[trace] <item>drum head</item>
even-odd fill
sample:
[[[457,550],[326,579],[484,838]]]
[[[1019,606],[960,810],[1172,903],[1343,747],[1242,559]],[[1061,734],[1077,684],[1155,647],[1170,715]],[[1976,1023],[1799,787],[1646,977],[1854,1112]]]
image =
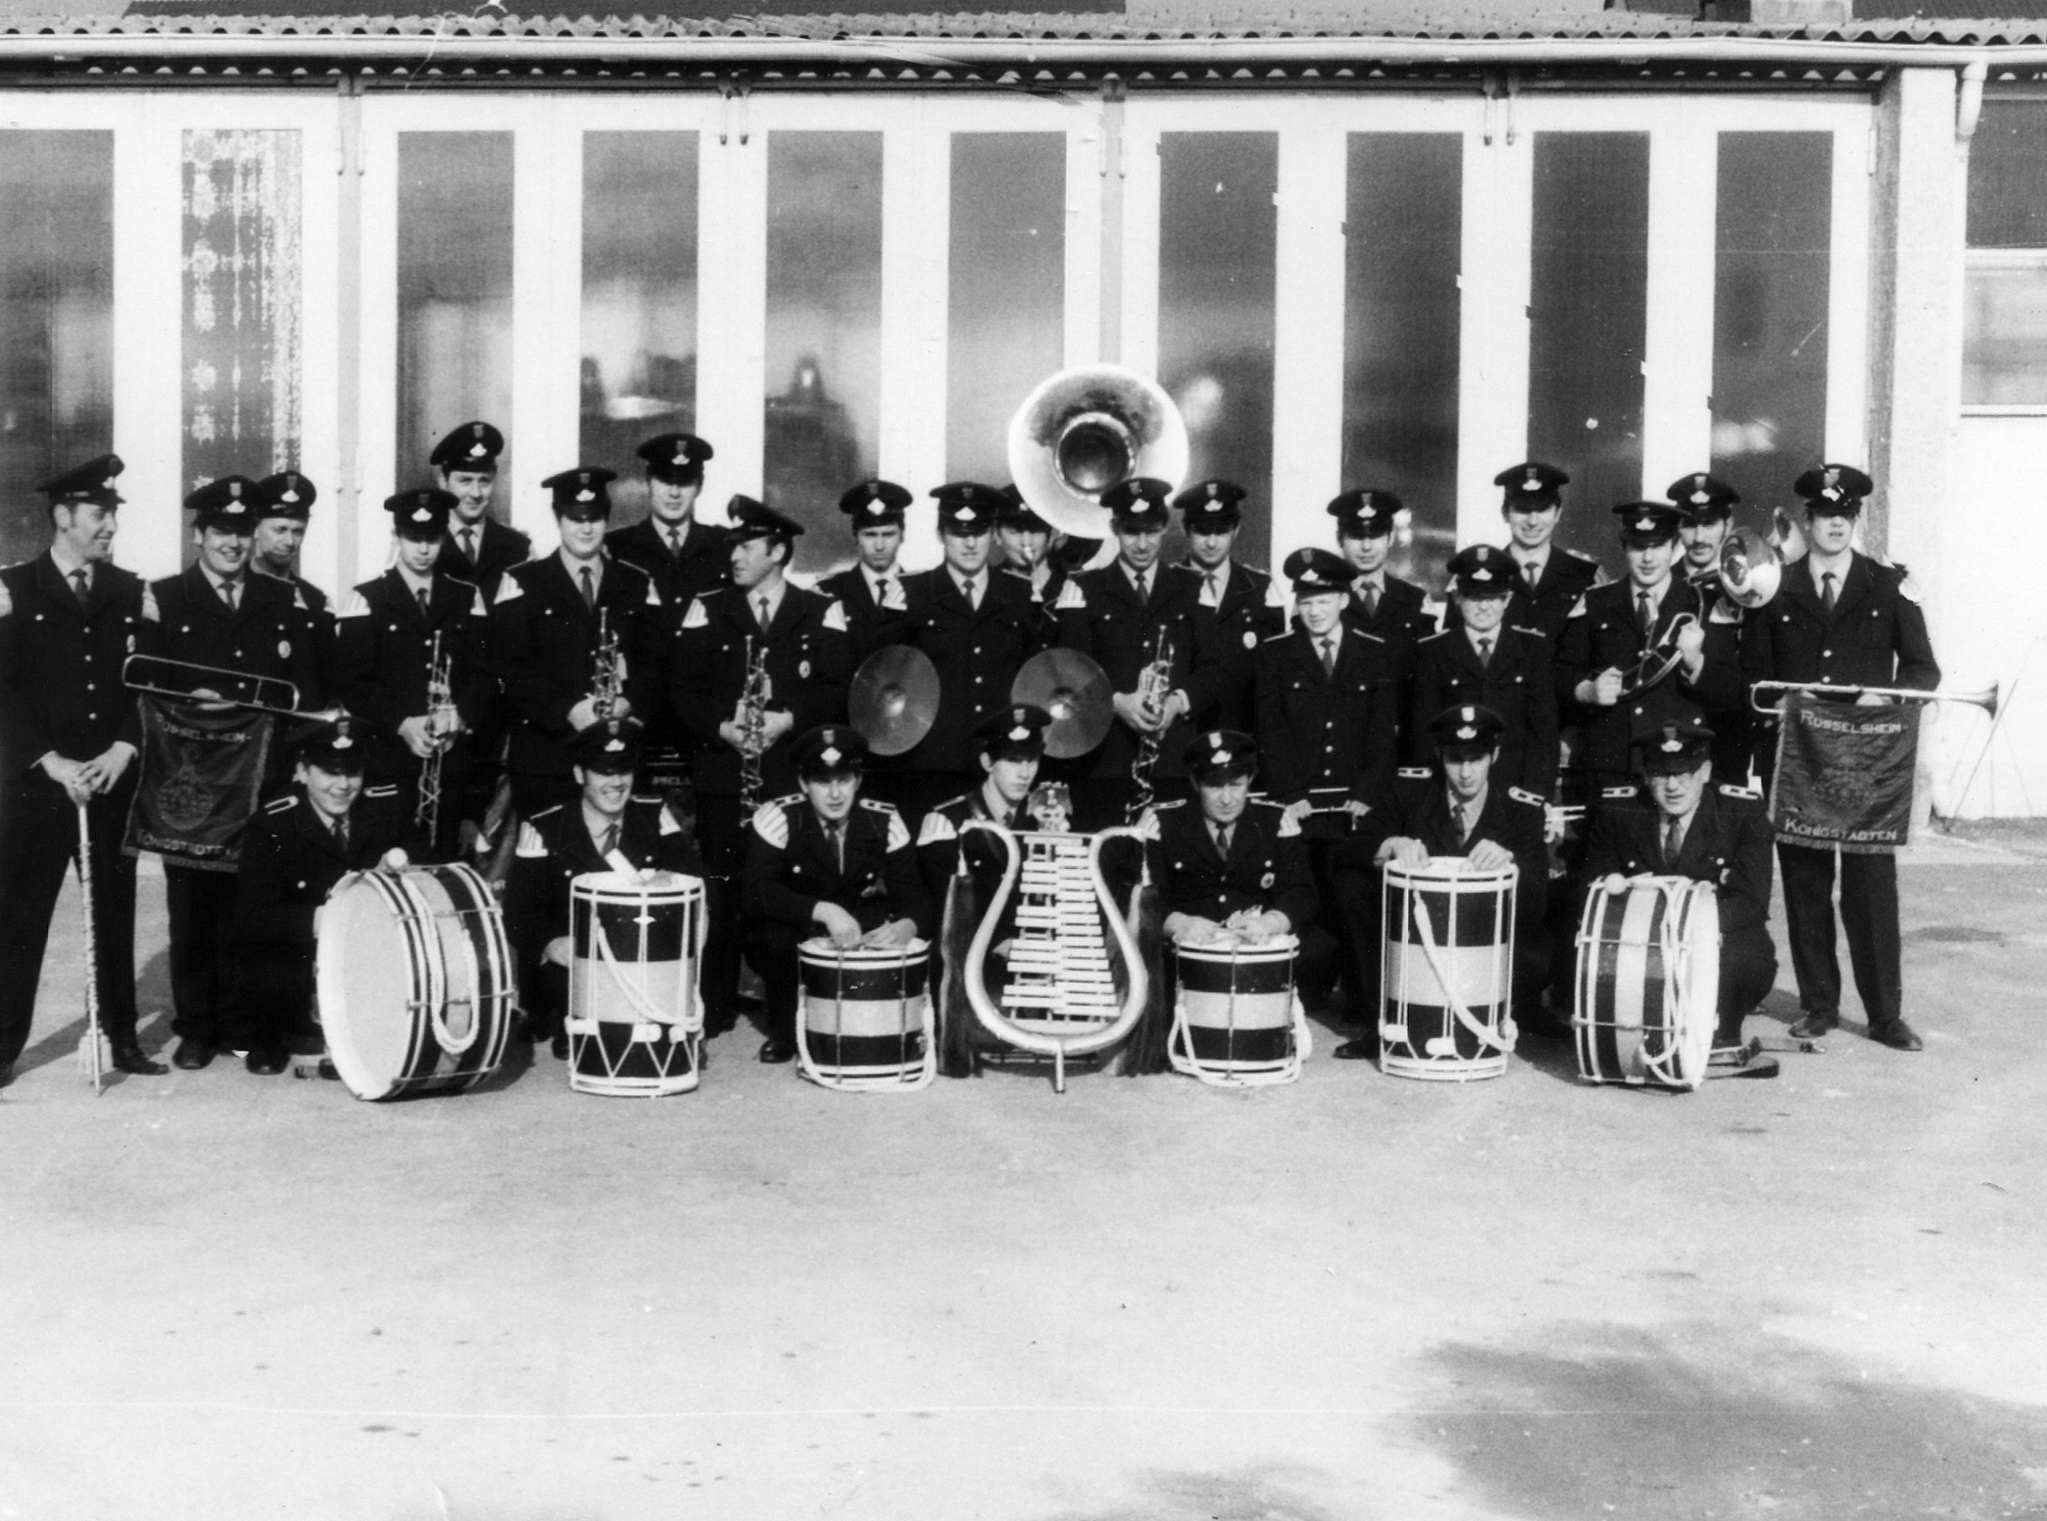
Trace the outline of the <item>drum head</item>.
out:
[[[389,1095],[406,1072],[416,1032],[410,1003],[423,997],[424,968],[403,920],[384,886],[366,873],[344,878],[331,895],[322,915],[317,953],[316,974],[322,1026],[329,1054],[344,1085],[358,1098],[372,1101]]]

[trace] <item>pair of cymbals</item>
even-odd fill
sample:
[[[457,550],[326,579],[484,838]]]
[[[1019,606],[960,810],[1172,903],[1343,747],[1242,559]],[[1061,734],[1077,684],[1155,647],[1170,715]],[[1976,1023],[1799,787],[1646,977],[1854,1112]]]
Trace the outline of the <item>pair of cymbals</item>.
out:
[[[940,680],[934,664],[922,652],[907,646],[891,646],[872,653],[855,675],[849,696],[849,720],[878,756],[906,754],[926,737],[935,723],[941,700]],[[1051,649],[1025,663],[1011,687],[1010,702],[1044,708],[1054,719],[1045,736],[1046,753],[1056,759],[1070,759],[1090,752],[1104,740],[1113,721],[1112,689],[1104,670],[1090,658],[1070,649]]]

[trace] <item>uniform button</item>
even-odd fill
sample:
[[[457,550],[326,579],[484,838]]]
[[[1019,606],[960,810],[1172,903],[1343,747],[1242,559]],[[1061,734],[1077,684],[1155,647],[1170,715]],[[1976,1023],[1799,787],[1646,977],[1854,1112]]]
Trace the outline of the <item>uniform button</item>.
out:
[[[1831,650],[1822,650],[1822,658],[1831,658]]]

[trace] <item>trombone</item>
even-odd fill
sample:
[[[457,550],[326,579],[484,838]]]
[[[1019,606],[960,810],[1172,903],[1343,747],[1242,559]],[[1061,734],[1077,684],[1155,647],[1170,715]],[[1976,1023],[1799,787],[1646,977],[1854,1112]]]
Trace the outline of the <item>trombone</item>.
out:
[[[1799,691],[1823,697],[1853,699],[1871,695],[1888,701],[1960,703],[1980,707],[1994,720],[1999,708],[1999,684],[1994,682],[1985,688],[1968,692],[1950,693],[1901,688],[1771,680],[1758,680],[1751,685],[1750,704],[1756,712],[1774,717],[1781,716],[1781,702],[1763,703],[1758,695],[1766,690],[1780,693]]]
[[[344,714],[339,706],[311,712],[299,708],[300,695],[296,684],[288,679],[262,676],[164,657],[137,653],[126,658],[122,668],[123,685],[137,693],[181,701],[209,703],[284,716],[331,721]]]

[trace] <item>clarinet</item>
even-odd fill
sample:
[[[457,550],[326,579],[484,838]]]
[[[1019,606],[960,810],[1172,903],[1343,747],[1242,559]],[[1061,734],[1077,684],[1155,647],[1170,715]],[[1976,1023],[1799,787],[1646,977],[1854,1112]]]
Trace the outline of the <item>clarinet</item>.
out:
[[[1148,716],[1156,717],[1161,713],[1171,689],[1174,651],[1162,628],[1155,637],[1153,657],[1140,676],[1137,692],[1140,704]],[[1164,725],[1160,725],[1142,734],[1133,772],[1135,787],[1126,815],[1126,825],[1134,825],[1154,802],[1153,775],[1163,738]]]
[[[443,648],[443,633],[437,630],[433,633],[429,656],[427,690],[427,733],[435,748],[423,761],[413,822],[429,842],[437,839],[444,759],[456,717],[451,684],[451,655]]]
[[[622,693],[618,636],[609,627],[607,609],[600,609],[598,638],[593,659],[593,675],[591,695],[596,716],[599,722],[608,722],[615,714],[617,703]]]
[[[740,808],[742,821],[750,818],[759,803],[762,786],[762,757],[766,747],[766,706],[768,694],[765,647],[749,636],[746,649],[746,673],[739,701],[739,727],[742,735],[741,756]]]

